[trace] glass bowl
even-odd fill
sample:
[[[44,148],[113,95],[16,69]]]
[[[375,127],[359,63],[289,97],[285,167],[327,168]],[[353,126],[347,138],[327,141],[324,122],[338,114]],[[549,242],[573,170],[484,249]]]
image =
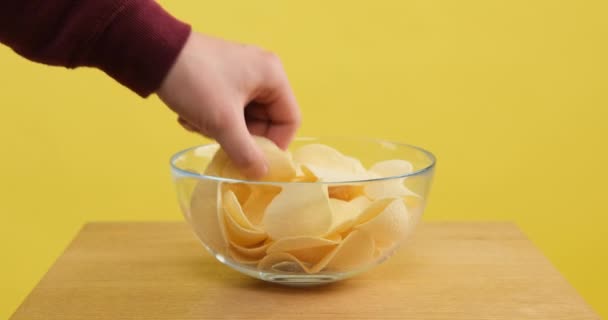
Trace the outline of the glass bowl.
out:
[[[434,171],[435,157],[428,151],[411,145],[375,139],[323,137],[319,138],[296,138],[289,147],[289,159],[302,162],[294,164],[296,177],[287,182],[233,179],[211,175],[207,169],[219,148],[218,144],[209,144],[190,148],[177,153],[171,158],[171,169],[179,204],[185,218],[206,249],[222,263],[242,273],[263,280],[282,284],[303,286],[333,282],[351,277],[387,260],[407,238],[420,219],[424,210]],[[340,152],[328,151],[318,144],[328,146]],[[341,165],[328,169],[323,167],[337,162]],[[317,154],[319,148],[326,151]]]

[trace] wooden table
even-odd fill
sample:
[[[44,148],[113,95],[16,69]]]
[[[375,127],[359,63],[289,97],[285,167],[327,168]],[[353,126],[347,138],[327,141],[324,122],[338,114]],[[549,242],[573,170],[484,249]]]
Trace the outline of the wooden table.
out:
[[[92,223],[85,225],[73,242],[13,315],[12,320],[142,319],[425,319],[600,319],[515,225],[506,223],[427,223],[419,226],[411,241],[387,262],[356,278],[330,285],[305,289],[279,286],[246,277],[215,261],[198,242],[185,223]]]

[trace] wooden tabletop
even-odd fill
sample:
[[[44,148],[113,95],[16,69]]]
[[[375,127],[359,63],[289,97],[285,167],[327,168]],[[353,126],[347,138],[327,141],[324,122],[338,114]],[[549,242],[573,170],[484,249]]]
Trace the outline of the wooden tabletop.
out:
[[[270,284],[244,276],[219,263],[205,251],[184,223],[92,223],[85,225],[72,243],[13,315],[12,320],[144,319],[415,319],[600,319],[515,225],[506,223],[427,223],[419,226],[411,240],[391,259],[368,272],[350,280],[313,288],[293,288]]]

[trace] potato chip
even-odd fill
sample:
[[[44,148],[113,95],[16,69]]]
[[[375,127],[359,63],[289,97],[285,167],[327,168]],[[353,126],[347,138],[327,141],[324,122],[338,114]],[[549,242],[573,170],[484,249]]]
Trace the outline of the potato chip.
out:
[[[337,233],[332,233],[334,234],[329,234],[323,237],[323,239],[327,239],[327,240],[335,242],[339,242],[342,241],[342,237],[341,235]]]
[[[228,251],[230,254],[230,258],[231,258],[238,263],[243,264],[255,265],[261,261],[262,257],[252,257],[244,255],[239,251],[232,246],[228,247]]]
[[[373,258],[376,259],[381,258],[379,257],[385,256],[385,250],[380,248],[376,247],[374,251]]]
[[[421,209],[424,203],[424,202],[420,197],[412,196],[405,196],[404,199],[404,201],[408,210],[412,210]]]
[[[359,212],[363,212],[363,210],[364,210],[372,204],[372,201],[368,198],[365,196],[359,196],[349,201],[350,204],[356,207]]]
[[[225,194],[225,192],[230,191],[234,193],[238,200],[239,204],[243,205],[245,202],[249,197],[251,195],[252,189],[249,184],[243,183],[228,183],[224,182],[222,186],[222,194]]]
[[[312,177],[308,176],[296,176],[290,181],[293,182],[316,182],[317,180],[317,178],[313,176]]]
[[[241,226],[237,223],[229,212],[225,212],[224,216],[226,224],[226,228],[228,239],[232,242],[238,245],[246,247],[250,247],[260,243],[267,238],[267,234],[263,231],[259,231],[246,229]]]
[[[208,247],[217,252],[224,253],[227,246],[227,239],[223,215],[221,208],[221,200],[219,196],[220,183],[213,180],[200,180],[194,189],[192,194],[190,208],[190,218],[195,232]]]
[[[349,202],[341,200],[330,198],[329,201],[332,212],[332,225],[328,233],[329,235],[343,232],[352,227],[355,223],[358,216],[360,212],[358,208]]]
[[[288,252],[302,262],[306,264],[307,263],[314,266],[318,263],[325,257],[329,254],[336,248],[338,244],[333,245],[324,246],[294,250]]]
[[[366,233],[358,230],[355,230],[348,235],[336,248],[310,269],[310,273],[316,273],[324,269],[335,271],[347,271],[364,266],[372,261],[374,252],[375,251],[373,239]]]
[[[358,160],[344,155],[335,149],[323,144],[313,144],[315,143],[305,145],[297,149],[292,153],[292,157],[295,162],[302,164],[310,164],[321,167],[328,168],[338,168],[343,165],[347,164],[355,172],[363,172],[365,169]]]
[[[243,211],[250,221],[255,226],[260,226],[266,209],[273,199],[281,192],[282,188],[278,186],[270,185],[250,185],[251,191],[249,197],[242,206]]]
[[[295,167],[299,170],[297,170],[297,175],[292,180],[292,182],[314,182],[318,181],[317,177],[309,170],[306,168],[304,168],[300,165],[299,165]]]
[[[276,264],[271,267],[271,271],[275,272],[286,273],[305,273],[306,271],[307,270],[303,269],[302,264],[296,262],[290,261],[284,261]]]
[[[382,198],[391,197],[418,196],[404,185],[405,178],[395,178],[379,181],[369,182],[365,187],[365,194],[374,200]],[[386,161],[378,162],[370,168],[370,172],[378,177],[383,178],[402,175],[410,173],[413,171],[413,167],[411,163],[403,160],[388,160]]]
[[[282,150],[272,141],[264,137],[254,136],[254,140],[265,156],[267,161],[268,171],[266,175],[259,180],[262,181],[267,181],[284,182],[289,181],[296,176],[296,168],[290,155],[286,151]],[[234,164],[232,161],[228,161],[221,173],[223,177],[237,179],[244,179],[246,178]]]
[[[386,248],[401,240],[408,230],[408,226],[411,222],[410,217],[403,201],[401,198],[390,198],[378,201],[383,204],[388,200],[389,202],[379,213],[363,223],[356,226],[355,228],[368,234],[373,238],[376,246],[380,248]]]
[[[201,158],[211,159],[216,153],[220,148],[220,144],[210,144],[206,145],[200,146],[194,149],[194,153],[196,157]]]
[[[318,237],[301,236],[299,237],[293,237],[285,238],[278,240],[268,247],[267,253],[285,252],[302,249],[318,247],[336,245],[339,243],[336,241]]]
[[[364,195],[364,185],[336,185],[338,186],[328,185],[328,193],[330,198],[341,199],[339,200],[349,201],[357,197]]]
[[[355,182],[364,179],[397,176],[413,172],[411,163],[401,160],[391,160],[375,163],[368,172],[358,160],[347,156],[330,147],[319,144],[311,144],[298,148],[292,155],[281,150],[268,139],[256,137],[256,141],[266,156],[269,166],[269,173],[262,181],[282,181],[295,183],[275,185],[236,183],[222,183],[219,189],[217,182],[200,183],[196,187],[191,206],[195,231],[216,252],[218,247],[238,263],[256,265],[261,270],[269,272],[290,273],[347,272],[360,268],[389,253],[402,238],[411,230],[423,208],[424,202],[404,185],[405,178],[391,179],[361,183]],[[206,172],[223,177],[240,179],[244,178],[222,150],[217,150]],[[310,183],[317,182],[352,182],[339,184]]]
[[[318,180],[314,173],[305,165],[296,165],[297,169],[298,167],[302,173],[301,175],[315,180],[316,181]]]
[[[288,265],[293,266],[293,264],[285,264],[288,262],[295,263],[302,270],[307,273],[312,273],[308,265],[305,264],[292,255],[288,253],[282,252],[278,252],[269,254],[259,261],[258,266],[258,270],[281,272],[282,270],[273,269],[276,266],[283,266]]]
[[[297,258],[301,261],[313,264],[318,262],[334,248],[338,245],[339,242],[323,238],[313,237],[293,237],[291,238],[284,238],[277,241],[267,249],[267,253],[270,254],[280,252],[286,252]]]
[[[191,151],[195,156],[190,156],[186,153],[182,153],[174,159],[175,166],[184,170],[200,174],[204,173],[210,161],[219,148],[219,145],[215,144],[211,145],[206,145],[200,146]]]
[[[356,225],[362,224],[370,220],[380,214],[390,203],[397,198],[384,198],[375,201],[368,205],[367,208],[360,213],[357,218]]]
[[[255,259],[259,260],[265,256],[267,249],[274,243],[271,241],[267,241],[256,247],[249,248],[230,242],[230,246],[233,250],[235,252],[241,257],[245,257],[249,259],[255,260]]]
[[[353,215],[355,216],[355,220],[349,220],[349,222],[344,224],[341,228],[336,228],[339,233],[343,238],[347,236],[355,225],[360,223],[363,212],[372,204],[371,200],[365,196],[360,196],[350,201],[349,200],[350,207],[354,209]]]
[[[358,172],[352,171],[347,164],[342,166],[333,168],[329,167],[324,167],[311,164],[302,164],[301,166],[305,172],[311,173],[318,181],[327,182],[345,182],[363,180],[368,179],[371,177],[366,171]]]
[[[207,166],[204,173],[210,176],[222,176],[222,172],[230,160],[228,156],[223,149],[218,149]]]
[[[400,175],[407,174],[413,172],[413,166],[410,162],[403,160],[387,160],[385,161],[381,161],[374,164],[370,169],[370,171],[382,177],[387,177]]]
[[[237,197],[233,191],[230,190],[224,193],[223,200],[224,208],[227,214],[231,216],[234,221],[241,227],[248,230],[255,231],[261,231],[260,229],[253,225],[243,211]]]
[[[369,176],[363,166],[358,160],[346,156],[334,149],[328,146],[320,144],[309,144],[296,149],[293,153],[293,159],[296,163],[301,165],[302,171],[311,173],[321,181],[329,182],[346,181],[351,181],[365,179]]]
[[[326,187],[320,184],[297,183],[284,186],[282,191],[272,200],[266,209],[263,219],[263,226],[273,240],[278,240],[283,238],[292,237],[307,236],[316,237],[324,235],[329,229],[332,223],[332,214],[328,199]]]

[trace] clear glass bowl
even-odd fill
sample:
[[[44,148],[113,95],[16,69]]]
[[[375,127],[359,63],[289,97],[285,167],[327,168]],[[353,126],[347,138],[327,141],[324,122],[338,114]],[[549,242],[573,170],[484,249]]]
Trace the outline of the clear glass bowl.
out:
[[[435,157],[429,151],[410,145],[374,139],[328,137],[324,138],[297,138],[289,147],[290,152],[308,144],[325,144],[359,161],[369,174],[348,181],[312,182],[307,179],[291,182],[263,182],[225,178],[203,174],[220,146],[211,144],[189,148],[174,155],[171,160],[171,169],[181,209],[186,219],[206,249],[221,262],[244,274],[267,281],[290,285],[312,285],[337,281],[353,276],[387,260],[405,240],[419,221],[424,210],[434,171]],[[387,160],[406,160],[409,166],[402,161],[392,162]],[[284,201],[276,199],[281,193]],[[306,234],[296,234],[304,229]]]

